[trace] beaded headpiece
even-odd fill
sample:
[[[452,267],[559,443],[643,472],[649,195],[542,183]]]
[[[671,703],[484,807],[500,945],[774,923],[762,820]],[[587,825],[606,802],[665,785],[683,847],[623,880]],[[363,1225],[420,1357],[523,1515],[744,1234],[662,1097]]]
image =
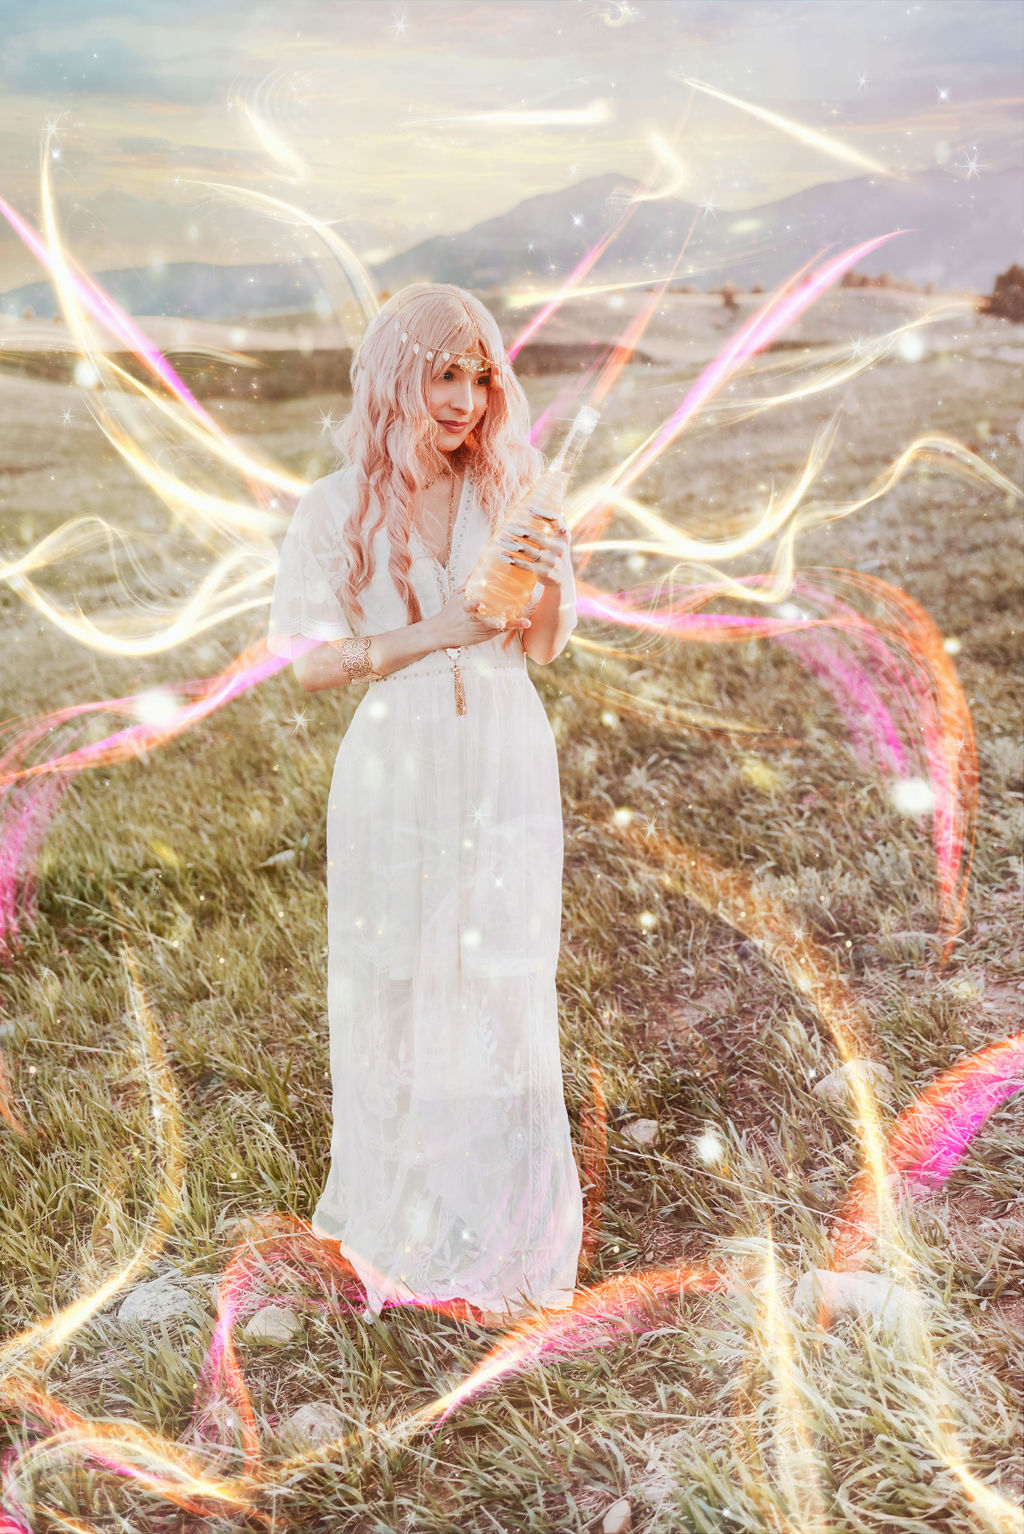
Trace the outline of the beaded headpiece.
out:
[[[400,344],[404,346],[410,344],[414,354],[418,355],[422,351],[427,361],[431,361],[437,358],[456,366],[466,373],[474,375],[484,370],[496,369],[502,365],[501,361],[494,362],[475,353],[458,353],[427,346],[404,327],[401,321],[396,319],[393,328],[398,335]]]

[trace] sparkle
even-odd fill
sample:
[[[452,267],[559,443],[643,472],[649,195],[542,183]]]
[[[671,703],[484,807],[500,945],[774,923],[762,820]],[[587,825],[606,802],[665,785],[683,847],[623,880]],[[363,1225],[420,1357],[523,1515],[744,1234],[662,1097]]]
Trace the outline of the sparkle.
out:
[[[329,408],[326,412],[320,411],[320,419],[321,435],[331,435],[337,427],[338,423],[333,416],[333,411]]]
[[[177,718],[180,706],[178,698],[170,690],[157,687],[138,694],[133,701],[133,713],[138,722],[164,727],[171,725]]]
[[[865,345],[865,338],[863,333],[859,333],[855,338],[851,338],[850,353],[852,359],[857,359],[862,355]]]
[[[939,102],[948,102],[950,98],[949,88],[937,87],[937,94]]]
[[[965,156],[965,161],[959,164],[958,168],[965,171],[968,179],[976,178],[980,176],[980,163],[979,152],[976,146],[972,146],[972,150],[970,154]]]
[[[863,73],[857,75],[857,83],[858,89],[863,89],[868,83],[868,76]]]
[[[408,31],[408,12],[404,10],[393,12],[392,21],[392,29],[396,40],[406,35]]]
[[[305,708],[292,710],[292,734],[295,735],[301,732],[305,732],[308,727],[308,712]]]
[[[700,1160],[706,1165],[715,1165],[723,1160],[726,1147],[721,1137],[714,1129],[709,1127],[694,1141],[694,1148]]]
[[[583,215],[577,214],[573,216],[573,222],[574,226],[578,227],[582,226],[583,222]]]
[[[926,779],[916,776],[896,781],[892,786],[889,795],[890,801],[897,811],[908,816],[915,816],[927,813],[933,809],[935,802],[935,794],[930,784]]]
[[[706,199],[702,206],[702,217],[715,216],[717,211],[714,194]]]
[[[67,425],[71,423],[73,418],[70,408],[64,408],[62,415],[62,424]]]
[[[569,166],[569,175],[571,179],[575,179],[578,175],[578,165],[574,163]]]

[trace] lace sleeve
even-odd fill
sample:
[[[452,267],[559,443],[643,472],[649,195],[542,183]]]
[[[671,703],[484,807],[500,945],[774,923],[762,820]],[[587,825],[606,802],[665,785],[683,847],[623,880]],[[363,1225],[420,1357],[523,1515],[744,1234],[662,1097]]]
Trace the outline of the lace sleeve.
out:
[[[323,556],[327,544],[337,545],[340,528],[333,526],[332,510],[321,482],[316,482],[299,500],[282,542],[271,603],[267,642],[268,650],[287,659],[294,659],[297,652],[296,639],[300,636],[323,640],[332,640],[356,637],[337,593],[337,580],[341,567],[340,560],[332,559],[332,581],[326,573]]]

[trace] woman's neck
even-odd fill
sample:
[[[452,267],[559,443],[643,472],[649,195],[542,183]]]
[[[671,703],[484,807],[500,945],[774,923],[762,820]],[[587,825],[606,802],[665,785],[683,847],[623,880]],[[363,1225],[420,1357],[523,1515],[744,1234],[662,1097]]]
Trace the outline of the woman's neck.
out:
[[[465,462],[456,456],[456,453],[441,453],[445,461],[445,467],[440,475],[426,482],[423,487],[424,491],[429,489],[440,480],[457,479],[465,469]]]

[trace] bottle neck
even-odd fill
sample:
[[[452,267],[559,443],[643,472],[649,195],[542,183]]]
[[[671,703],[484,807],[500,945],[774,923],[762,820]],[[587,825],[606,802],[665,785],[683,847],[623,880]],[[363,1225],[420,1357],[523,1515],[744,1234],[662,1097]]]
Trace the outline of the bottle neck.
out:
[[[598,419],[597,412],[590,407],[584,405],[578,412],[569,430],[549,468],[549,472],[569,475],[588,440]]]

